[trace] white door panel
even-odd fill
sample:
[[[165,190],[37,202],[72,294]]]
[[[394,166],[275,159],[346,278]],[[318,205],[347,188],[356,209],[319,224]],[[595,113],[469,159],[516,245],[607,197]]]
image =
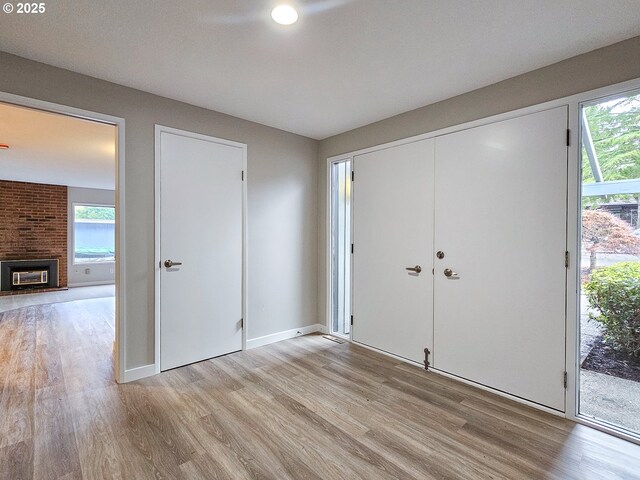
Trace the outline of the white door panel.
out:
[[[352,312],[354,316],[352,331],[353,340],[416,362],[424,361],[424,347],[432,349],[433,311],[432,299],[433,279],[432,273],[433,239],[433,140],[429,139],[356,156],[353,161],[355,176],[353,187],[354,200],[353,207],[353,295]],[[422,271],[419,275],[405,269],[420,264]]]
[[[162,131],[160,141],[160,253],[161,263],[169,259],[183,264],[172,268],[161,267],[160,279],[161,369],[165,370],[242,349],[242,304],[243,190],[242,186],[243,150],[239,147]]]
[[[438,137],[435,148],[435,249],[444,251],[444,259],[435,259],[434,298],[434,367],[441,370],[564,412],[563,373],[565,369],[565,283],[567,152],[565,141],[567,122],[567,107],[550,110]],[[460,276],[448,278],[442,273],[448,267]]]

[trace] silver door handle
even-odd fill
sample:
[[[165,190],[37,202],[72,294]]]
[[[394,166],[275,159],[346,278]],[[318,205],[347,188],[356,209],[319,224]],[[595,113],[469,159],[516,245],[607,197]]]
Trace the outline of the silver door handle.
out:
[[[417,274],[421,273],[422,269],[420,265],[416,265],[415,267],[406,267],[407,272],[408,271],[411,271],[417,273]]]
[[[166,260],[164,261],[164,265],[166,268],[170,268],[174,266],[178,266],[182,265],[182,262],[175,262],[171,260]]]
[[[455,272],[449,268],[446,268],[444,271],[444,275],[448,278],[459,278],[459,277],[458,273]]]

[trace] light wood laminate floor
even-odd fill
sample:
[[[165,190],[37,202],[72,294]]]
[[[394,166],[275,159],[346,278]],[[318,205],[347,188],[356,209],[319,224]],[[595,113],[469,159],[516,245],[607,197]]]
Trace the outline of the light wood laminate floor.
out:
[[[119,387],[112,382],[113,299],[96,299],[28,307],[0,314],[0,479],[151,478],[224,479],[487,479],[496,478],[623,479],[640,478],[640,447],[594,430],[521,405],[347,343],[341,345],[314,334],[180,368]]]

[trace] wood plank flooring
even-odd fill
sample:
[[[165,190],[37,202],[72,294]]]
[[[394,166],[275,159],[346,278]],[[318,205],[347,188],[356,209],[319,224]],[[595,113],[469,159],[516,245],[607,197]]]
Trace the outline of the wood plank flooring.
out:
[[[640,479],[640,447],[594,430],[521,405],[347,343],[338,344],[315,334],[195,364],[123,386],[112,383],[113,299],[92,299],[52,305],[32,306],[0,314],[0,479],[148,479],[493,479]]]

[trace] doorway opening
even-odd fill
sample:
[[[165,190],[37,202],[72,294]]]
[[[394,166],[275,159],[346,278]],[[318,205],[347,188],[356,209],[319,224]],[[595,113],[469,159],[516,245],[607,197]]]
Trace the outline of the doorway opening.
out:
[[[330,286],[330,333],[337,336],[348,338],[351,332],[351,255],[352,251],[351,228],[351,159],[343,159],[330,164],[330,223],[331,227],[330,238],[331,265]]]
[[[640,226],[639,222],[640,202],[640,91],[580,104],[582,184],[581,227],[580,318],[579,389],[578,415],[607,427],[616,429],[635,436],[640,436]]]
[[[6,94],[0,94],[0,140],[5,146],[0,152],[3,167],[0,173],[0,214],[3,227],[0,231],[0,270],[6,273],[0,283],[0,328],[5,328],[5,348],[11,351],[11,337],[31,336],[37,340],[31,345],[33,364],[24,364],[25,371],[40,378],[72,377],[80,369],[84,370],[82,385],[96,388],[124,380],[123,343],[121,326],[123,305],[118,296],[122,289],[119,247],[122,243],[119,191],[123,156],[119,150],[124,120]]]

